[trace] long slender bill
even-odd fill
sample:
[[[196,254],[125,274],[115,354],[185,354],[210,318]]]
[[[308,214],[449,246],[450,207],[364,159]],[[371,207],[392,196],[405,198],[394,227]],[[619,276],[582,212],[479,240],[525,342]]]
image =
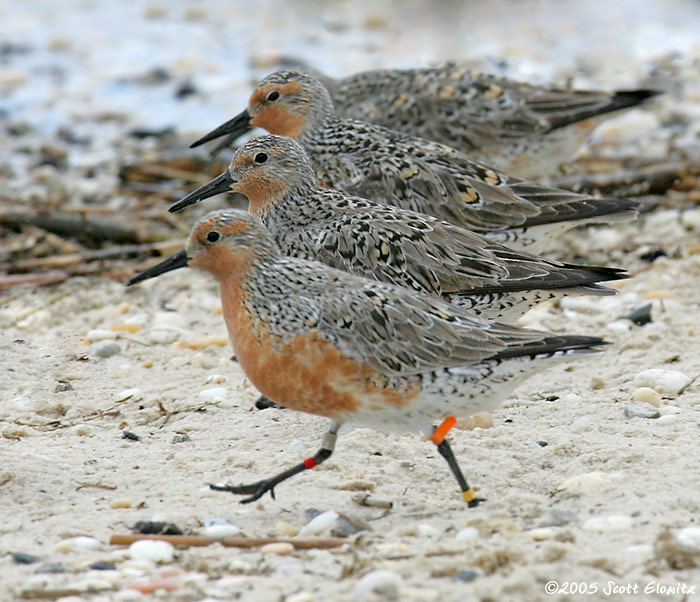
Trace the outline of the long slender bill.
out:
[[[174,213],[188,206],[200,201],[225,192],[228,192],[233,181],[228,171],[221,174],[208,183],[190,193],[169,207],[169,212]]]
[[[185,249],[169,257],[163,261],[155,265],[132,277],[126,284],[126,286],[130,286],[148,279],[153,278],[167,272],[184,267],[188,266],[189,259]]]
[[[207,134],[191,144],[190,148],[194,148],[207,142],[228,134],[234,139],[247,132],[250,128],[250,115],[246,109],[230,120],[219,126]]]

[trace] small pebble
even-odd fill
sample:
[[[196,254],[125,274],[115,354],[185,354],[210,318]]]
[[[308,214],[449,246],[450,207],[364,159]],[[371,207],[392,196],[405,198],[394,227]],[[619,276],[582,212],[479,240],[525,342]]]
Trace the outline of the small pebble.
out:
[[[415,549],[403,543],[381,543],[375,545],[375,549],[381,558],[390,559],[394,560],[413,557],[416,553]]]
[[[54,550],[65,553],[82,550],[95,550],[99,549],[103,546],[100,541],[94,538],[85,536],[78,536],[63,540],[54,546]]]
[[[456,423],[455,428],[466,430],[473,430],[477,428],[487,429],[493,427],[493,417],[489,412],[481,411],[467,417],[461,418]]]
[[[306,592],[302,591],[291,595],[285,598],[283,602],[314,602],[314,596],[310,592]]]
[[[656,368],[652,368],[639,373],[634,378],[634,383],[639,387],[647,387],[652,388],[660,393],[677,394],[690,383],[692,379],[680,371]]]
[[[261,554],[279,555],[288,555],[293,553],[295,548],[292,543],[286,542],[275,542],[264,545],[260,549]]]
[[[221,539],[238,535],[241,531],[241,529],[235,525],[231,524],[219,524],[205,527],[202,532],[202,535],[216,539]]]
[[[687,527],[680,530],[676,534],[676,539],[678,543],[687,548],[695,551],[700,552],[700,527]]]
[[[213,518],[208,518],[203,520],[204,527],[207,528],[213,526],[222,526],[222,525],[226,526],[231,524],[227,518],[223,517],[217,517]]]
[[[161,521],[138,521],[133,528],[137,533],[144,534],[180,535],[184,532],[175,524],[171,522]]]
[[[630,321],[637,325],[642,326],[652,322],[652,303],[650,302],[631,310],[631,312],[620,317],[619,319],[625,319]]]
[[[184,433],[185,434],[177,434],[173,437],[172,442],[174,444],[189,442],[191,441],[191,439],[188,434]]]
[[[41,559],[38,557],[27,553],[21,552],[12,552],[11,555],[13,559],[16,563],[23,564],[32,564],[37,562]]]
[[[135,322],[124,322],[112,326],[110,330],[116,333],[121,332],[127,332],[133,334],[137,332],[142,329],[142,324]]]
[[[116,566],[114,563],[106,561],[98,561],[93,563],[88,567],[92,570],[115,570]]]
[[[664,415],[666,416],[661,416],[656,422],[661,425],[666,425],[673,424],[677,422],[679,418],[677,415]]]
[[[41,574],[59,574],[65,572],[65,568],[62,562],[56,562],[54,563],[49,563],[41,565],[37,568],[36,573]]]
[[[553,509],[550,513],[546,520],[544,521],[543,526],[564,526],[568,524],[577,522],[578,519],[576,513],[570,510],[558,509]]]
[[[437,537],[441,534],[439,530],[429,525],[425,524],[419,524],[417,533],[421,537]]]
[[[105,340],[94,344],[89,351],[87,356],[91,357],[108,358],[121,353],[121,348],[119,344],[113,341]]]
[[[352,501],[360,505],[370,507],[378,507],[387,509],[391,509],[393,506],[393,502],[388,500],[377,499],[366,493],[362,493],[351,496]]]
[[[256,572],[255,565],[249,560],[244,559],[236,557],[234,557],[229,560],[227,564],[226,569],[229,573],[236,574],[248,574]],[[207,575],[203,575],[204,579],[202,580],[205,581],[208,579]]]
[[[660,414],[658,409],[649,403],[640,401],[632,401],[624,405],[624,415],[628,418],[639,418],[654,419],[659,418]]]
[[[114,401],[117,402],[122,402],[130,399],[135,400],[141,397],[141,389],[137,388],[129,388],[123,390],[116,395]]]
[[[607,330],[615,334],[623,334],[631,330],[631,326],[629,322],[624,320],[614,320],[607,325]]]
[[[144,336],[147,342],[154,345],[159,344],[169,344],[174,342],[181,338],[184,334],[185,337],[189,333],[183,329],[172,326],[164,325],[157,325],[147,331]]]
[[[206,590],[210,597],[205,600],[222,599],[231,600],[237,598],[244,589],[249,586],[252,580],[251,576],[237,575],[227,575],[218,579],[209,587]]]
[[[78,436],[88,436],[92,434],[91,428],[84,424],[78,424],[73,427],[73,432]]]
[[[114,509],[123,508],[131,508],[133,503],[131,499],[125,498],[115,499],[110,503],[110,507]]]
[[[134,441],[140,441],[141,437],[138,435],[126,430],[125,430],[123,431],[122,432],[122,439],[124,439]]]
[[[330,510],[317,515],[308,523],[301,528],[298,534],[303,537],[311,535],[317,535],[330,528],[334,525],[339,516],[337,512]]]
[[[642,260],[650,263],[659,258],[660,257],[666,257],[667,255],[663,249],[659,248],[652,248],[640,254],[639,257]]]
[[[368,573],[358,580],[353,592],[353,601],[360,602],[369,599],[375,595],[381,596],[383,600],[394,600],[398,599],[401,586],[403,581],[400,575],[392,571],[383,569],[379,569]]]
[[[111,602],[142,602],[143,598],[143,593],[134,589],[122,589],[117,591],[112,594]]]
[[[223,384],[227,381],[226,376],[218,374],[212,374],[207,377],[206,382],[208,384],[214,383],[215,384]]]
[[[118,337],[117,333],[111,330],[101,329],[94,329],[89,331],[88,331],[85,337],[88,342],[92,343],[105,340],[114,340]]]
[[[128,550],[131,558],[135,560],[146,560],[154,562],[158,562],[167,563],[173,561],[174,548],[169,542],[153,540],[141,540],[135,542],[129,546]]]
[[[628,559],[637,562],[642,563],[650,560],[653,555],[654,551],[653,545],[649,544],[639,544],[635,545],[632,545],[625,548],[625,552]]]
[[[289,450],[293,452],[304,452],[308,447],[306,443],[300,440],[293,440],[289,447]]]
[[[348,537],[362,531],[371,530],[371,528],[368,523],[354,517],[343,514],[340,514],[331,531],[331,535],[334,537]]]
[[[74,582],[67,582],[65,586],[66,589],[84,593],[97,592],[112,589],[112,583],[105,579],[90,577],[86,577]]]
[[[156,592],[158,590],[173,591],[178,589],[178,583],[174,580],[158,578],[154,578],[150,579],[141,579],[128,584],[124,587],[135,590],[144,594],[148,594]],[[168,543],[166,542],[156,542],[159,543]],[[144,542],[135,542],[139,544]]]
[[[213,387],[203,390],[199,393],[199,397],[203,399],[208,400],[214,403],[218,402],[225,401],[228,395],[228,389],[225,387]]]
[[[658,392],[651,388],[647,387],[640,387],[633,393],[631,397],[631,401],[645,402],[657,408],[661,406],[661,398]]]
[[[593,471],[593,472],[581,474],[567,479],[556,488],[561,491],[565,490],[574,493],[597,492],[603,488],[607,487],[612,484],[612,479],[607,473],[599,471]]]
[[[189,339],[185,341],[180,341],[178,344],[178,348],[183,348],[197,350],[212,346],[224,347],[229,344],[228,338],[219,336],[207,336],[205,337],[200,337],[193,339]]]
[[[544,541],[552,538],[554,533],[551,529],[547,528],[535,528],[528,532],[531,537],[534,541]]]
[[[275,532],[281,535],[294,536],[298,534],[298,529],[294,526],[287,522],[283,521],[278,521],[275,526]]]
[[[612,532],[628,530],[632,527],[633,521],[628,515],[608,515],[604,516],[594,517],[586,521],[583,525],[583,529],[591,531],[602,532]]]
[[[479,576],[479,572],[475,570],[471,569],[461,569],[454,577],[454,579],[467,583],[471,582]]]
[[[471,541],[476,540],[479,536],[479,531],[474,527],[466,527],[457,532],[455,536],[455,541]]]
[[[673,415],[680,414],[682,411],[680,407],[671,405],[669,405],[662,407],[660,411],[662,415],[662,416],[669,415]]]
[[[592,375],[591,378],[591,385],[592,389],[597,390],[602,389],[605,385],[605,380],[599,376],[597,375]]]

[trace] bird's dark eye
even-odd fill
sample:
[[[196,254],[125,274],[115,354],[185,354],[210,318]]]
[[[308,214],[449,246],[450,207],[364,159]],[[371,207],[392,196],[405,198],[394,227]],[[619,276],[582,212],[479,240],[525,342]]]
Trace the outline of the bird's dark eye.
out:
[[[212,231],[208,233],[206,238],[208,242],[213,243],[217,242],[221,237],[220,233],[215,231]]]
[[[268,159],[268,155],[265,153],[259,153],[255,155],[254,160],[256,163],[261,164],[265,163]]]
[[[268,94],[267,99],[268,101],[272,102],[277,101],[280,95],[278,91],[274,90]]]

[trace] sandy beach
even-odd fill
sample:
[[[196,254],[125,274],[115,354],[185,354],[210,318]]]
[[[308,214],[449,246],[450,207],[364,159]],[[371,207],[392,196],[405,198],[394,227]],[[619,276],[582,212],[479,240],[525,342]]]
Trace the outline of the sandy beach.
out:
[[[558,365],[531,379],[477,429],[464,422],[450,434],[452,446],[468,479],[487,502],[467,509],[443,460],[420,434],[389,435],[362,428],[343,429],[331,460],[279,486],[275,495],[244,506],[232,495],[209,490],[208,484],[256,481],[315,453],[327,421],[286,410],[254,408],[258,394],[231,355],[215,281],[203,274],[184,269],[128,289],[123,284],[135,271],[159,260],[142,256],[44,286],[22,285],[0,289],[0,492],[0,600],[248,600],[296,602],[398,600],[700,600],[700,345],[700,193],[677,185],[654,199],[657,207],[633,222],[576,229],[557,240],[551,257],[623,267],[633,274],[612,297],[575,297],[533,308],[521,324],[560,333],[600,335],[613,343],[604,353],[581,361]],[[304,3],[295,8],[269,1],[259,10],[247,2],[133,2],[123,9],[106,2],[69,0],[56,15],[53,3],[7,4],[0,8],[3,70],[1,78],[0,212],[88,205],[122,213],[126,224],[139,199],[123,194],[124,167],[176,152],[244,107],[253,81],[289,56],[336,75],[374,67],[400,67],[458,58],[522,80],[608,89],[659,86],[667,93],[652,103],[608,121],[595,132],[583,156],[614,161],[632,157],[649,162],[700,161],[699,6],[682,0],[608,6],[601,3],[501,2],[470,6],[448,3],[438,12],[420,3],[394,4]],[[188,546],[110,546],[110,536],[133,534],[138,521],[174,523],[184,534],[275,539],[343,538],[337,548]],[[3,266],[58,242],[38,227],[2,227]],[[226,202],[223,198],[162,221],[173,253],[197,216]],[[651,322],[641,325],[620,317],[650,302]],[[172,129],[167,137],[129,135],[137,128]],[[199,184],[183,182],[169,192],[175,197]],[[166,213],[170,198],[156,199],[152,211]],[[154,83],[157,68],[168,76]],[[194,92],[177,96],[189,84]]]

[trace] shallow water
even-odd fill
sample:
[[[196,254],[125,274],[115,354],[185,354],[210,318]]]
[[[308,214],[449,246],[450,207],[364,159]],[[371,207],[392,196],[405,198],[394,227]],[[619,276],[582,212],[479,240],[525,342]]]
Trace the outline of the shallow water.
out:
[[[171,126],[187,134],[205,131],[245,105],[252,81],[275,68],[277,57],[300,59],[335,76],[363,69],[428,64],[448,59],[473,60],[504,73],[537,82],[573,80],[573,84],[612,88],[639,85],[646,77],[652,62],[669,53],[678,53],[680,60],[700,54],[700,4],[688,0],[604,1],[446,2],[436,3],[379,1],[368,3],[334,2],[231,1],[111,2],[104,0],[65,0],[58,4],[46,1],[5,2],[0,5],[0,38],[1,42],[0,111],[13,122],[26,122],[47,134],[68,125],[79,135],[119,136],[122,123],[158,129]],[[199,93],[177,98],[176,91],[189,81]]]

